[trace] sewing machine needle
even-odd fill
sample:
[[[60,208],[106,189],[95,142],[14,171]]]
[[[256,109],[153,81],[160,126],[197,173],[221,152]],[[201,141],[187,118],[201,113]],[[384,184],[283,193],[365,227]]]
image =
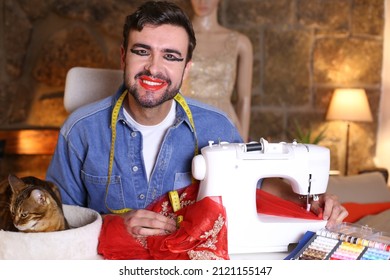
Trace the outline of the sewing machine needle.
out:
[[[310,197],[308,194],[307,196],[306,199],[307,197],[306,207],[306,211],[309,212],[311,207],[310,201]]]

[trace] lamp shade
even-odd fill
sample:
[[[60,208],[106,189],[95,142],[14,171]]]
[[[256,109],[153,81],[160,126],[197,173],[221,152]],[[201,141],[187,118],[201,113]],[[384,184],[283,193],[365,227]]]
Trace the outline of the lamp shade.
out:
[[[327,114],[326,119],[327,120],[358,121],[365,122],[370,122],[373,120],[368,100],[364,89],[356,89],[348,88],[346,89],[336,89],[332,97]]]

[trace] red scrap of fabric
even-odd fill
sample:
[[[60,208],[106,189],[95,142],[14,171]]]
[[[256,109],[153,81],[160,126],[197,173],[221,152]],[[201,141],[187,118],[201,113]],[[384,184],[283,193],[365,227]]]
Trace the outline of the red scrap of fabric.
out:
[[[181,215],[183,219],[177,231],[171,234],[137,238],[128,233],[121,217],[116,215],[108,215],[104,217],[98,245],[98,252],[106,259],[142,259],[146,260],[151,259],[159,260],[168,259],[186,260],[191,259],[229,259],[227,237],[226,213],[219,197],[208,197],[196,202],[199,184],[195,183],[178,191],[182,208],[174,213],[167,194],[163,196],[146,209],[157,212],[174,219]],[[257,211],[264,214],[311,219],[320,219],[313,213],[308,212],[299,205],[279,198],[261,190],[257,190],[256,196],[257,202]]]

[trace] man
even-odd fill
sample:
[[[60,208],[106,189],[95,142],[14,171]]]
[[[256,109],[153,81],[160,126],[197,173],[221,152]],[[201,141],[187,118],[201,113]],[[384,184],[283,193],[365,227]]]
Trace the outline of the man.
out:
[[[194,154],[211,141],[243,142],[237,130],[224,114],[204,104],[182,98],[178,94],[183,79],[189,70],[196,42],[190,19],[175,5],[167,2],[152,2],[144,3],[135,13],[126,18],[123,34],[123,44],[121,48],[121,62],[124,73],[124,84],[115,95],[98,102],[79,109],[70,116],[61,129],[56,150],[47,173],[47,180],[53,181],[60,187],[64,203],[92,208],[103,214],[113,212],[123,215],[127,229],[132,235],[152,235],[170,233],[176,230],[175,221],[157,213],[143,209],[155,199],[170,190],[185,187],[191,183],[191,162]],[[331,223],[340,222],[347,214],[335,197],[326,195],[312,208],[317,212],[325,205],[323,215]],[[275,178],[263,181],[263,188],[285,198],[294,200],[297,198],[285,186],[277,187],[283,183]]]

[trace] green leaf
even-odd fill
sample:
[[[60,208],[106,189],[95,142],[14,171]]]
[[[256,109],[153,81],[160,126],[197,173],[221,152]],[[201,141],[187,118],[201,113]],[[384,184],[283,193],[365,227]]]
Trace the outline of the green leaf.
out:
[[[315,136],[312,135],[312,130],[310,127],[307,131],[303,131],[296,119],[294,119],[294,122],[296,130],[296,135],[295,139],[300,142],[302,143],[313,144],[318,144],[318,143],[326,138],[325,133],[327,129],[327,127],[326,127],[323,129]]]

